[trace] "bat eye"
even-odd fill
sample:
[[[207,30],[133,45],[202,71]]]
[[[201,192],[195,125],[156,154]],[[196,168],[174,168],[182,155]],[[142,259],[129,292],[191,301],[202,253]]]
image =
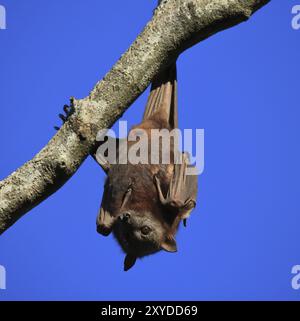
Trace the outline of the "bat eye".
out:
[[[147,235],[150,233],[151,229],[147,226],[143,226],[141,230],[142,234]]]

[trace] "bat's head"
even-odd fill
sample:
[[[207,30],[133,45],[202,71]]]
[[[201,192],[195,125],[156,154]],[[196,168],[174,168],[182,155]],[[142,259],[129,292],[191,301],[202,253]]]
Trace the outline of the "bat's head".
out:
[[[144,213],[140,213],[133,210],[128,210],[118,216],[113,228],[113,233],[124,251],[127,254],[125,259],[124,266],[125,271],[129,270],[134,264],[137,258],[140,258],[157,252],[163,250],[170,252],[176,252],[177,250],[176,242],[173,236],[170,232],[170,228],[165,223],[154,216],[151,212],[145,211]]]

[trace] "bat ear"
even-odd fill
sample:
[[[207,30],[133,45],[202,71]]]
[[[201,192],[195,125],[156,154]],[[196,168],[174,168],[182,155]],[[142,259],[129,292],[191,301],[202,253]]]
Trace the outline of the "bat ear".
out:
[[[163,243],[162,241],[161,248],[162,249],[168,252],[177,252],[177,246],[176,241],[173,236],[171,237],[167,237]]]
[[[127,271],[133,267],[136,261],[136,257],[132,255],[128,254],[127,254],[124,261],[124,271]]]

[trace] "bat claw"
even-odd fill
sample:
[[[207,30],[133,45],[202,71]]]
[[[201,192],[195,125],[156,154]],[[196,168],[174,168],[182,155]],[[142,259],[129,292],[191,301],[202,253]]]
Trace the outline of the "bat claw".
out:
[[[61,119],[64,124],[75,111],[74,100],[72,97],[70,100],[70,105],[65,104],[63,107],[63,112],[64,110],[65,115],[63,114],[59,114],[59,118]],[[61,129],[60,128],[56,126],[54,128],[57,130]]]
[[[196,207],[196,202],[194,200],[190,199],[189,199],[185,202],[184,206],[185,210],[191,210]]]
[[[67,117],[62,114],[59,114],[59,118],[64,122],[66,122],[67,118]]]
[[[64,105],[63,109],[66,115],[68,115],[70,113],[71,109],[71,107],[67,105]]]
[[[187,227],[187,219],[184,219],[183,222],[184,227]]]

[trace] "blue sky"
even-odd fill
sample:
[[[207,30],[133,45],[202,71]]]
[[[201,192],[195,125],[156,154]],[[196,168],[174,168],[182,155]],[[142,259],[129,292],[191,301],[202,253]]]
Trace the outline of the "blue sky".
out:
[[[148,299],[189,300],[247,300],[300,300],[300,292],[291,289],[292,266],[300,263],[300,203],[299,199],[300,171],[300,152],[299,148],[300,126],[299,66],[300,32],[291,28],[291,8],[300,1],[274,1],[258,12],[247,22],[214,36],[185,52],[178,62],[180,128],[205,128],[205,171],[199,178],[199,192],[197,208],[193,213],[187,229],[181,229],[177,239],[179,250],[177,254],[160,253],[139,261],[133,269],[125,274],[122,270],[123,254],[113,238],[103,238],[95,232],[95,220],[102,194],[105,176],[92,159],[88,159],[69,182],[54,195],[34,209],[0,237],[0,264],[7,269],[7,291],[0,290],[0,300],[120,300]],[[0,179],[5,177],[37,153],[54,134],[53,126],[60,123],[57,115],[70,96],[85,97],[97,81],[102,78],[134,40],[150,18],[157,1],[35,0],[0,0],[7,10],[7,30],[0,30],[0,132],[1,138]],[[131,125],[140,122],[147,96],[148,89],[123,116]]]

